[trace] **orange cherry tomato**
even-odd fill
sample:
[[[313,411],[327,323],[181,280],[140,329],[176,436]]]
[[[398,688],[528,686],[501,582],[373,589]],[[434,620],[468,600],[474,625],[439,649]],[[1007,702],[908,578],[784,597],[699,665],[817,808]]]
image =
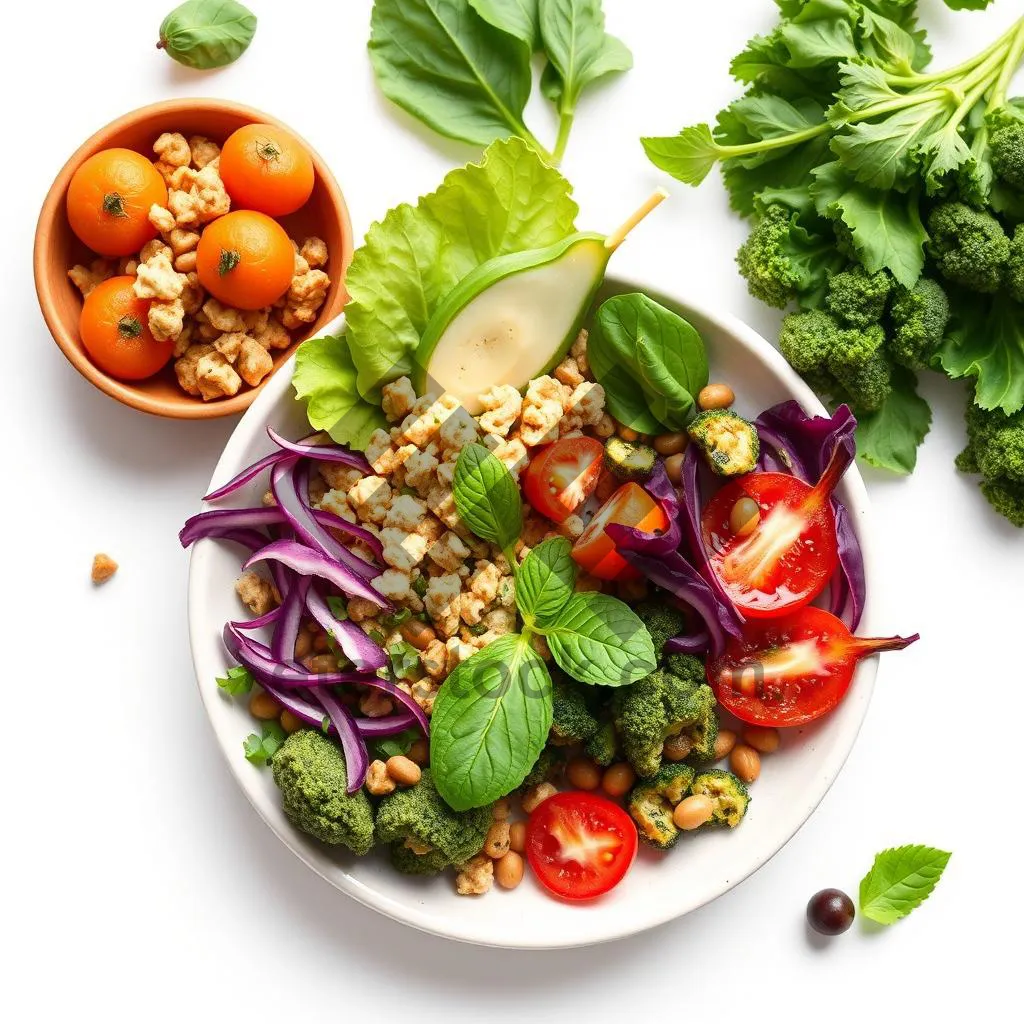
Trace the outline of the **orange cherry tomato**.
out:
[[[140,154],[128,149],[112,148],[96,153],[81,165],[71,179],[66,198],[67,213],[70,225],[76,236],[93,251],[105,256],[124,256],[136,254],[143,245],[156,236],[157,231],[148,218],[150,207],[154,205],[166,206],[168,198],[166,185],[151,161]]]
[[[628,482],[618,489],[596,514],[575,544],[572,551],[573,558],[585,570],[597,578],[607,580],[639,579],[641,574],[631,567],[617,551],[614,541],[607,535],[605,527],[612,524],[634,527],[646,532],[657,532],[668,528],[668,520],[661,506],[636,482]]]
[[[235,206],[259,211],[274,216],[282,216],[296,211],[308,200],[314,185],[314,169],[311,156],[299,139],[284,129],[268,124],[251,124],[238,129],[227,139],[222,148],[219,168],[223,182]]]
[[[295,257],[293,246],[284,229],[274,220],[262,213],[249,210],[239,210],[220,217],[207,226],[200,238],[197,254],[197,269],[200,282],[213,296],[226,305],[242,309],[259,309],[270,305],[286,292],[293,276]]]
[[[562,523],[587,500],[597,487],[604,455],[604,446],[597,439],[580,436],[561,439],[546,446],[535,453],[526,470],[523,480],[523,492],[532,507],[553,522]]]
[[[80,335],[86,351],[98,367],[115,378],[126,380],[140,380],[156,374],[173,355],[173,343],[154,340],[148,326],[149,300],[139,299],[133,290],[134,276],[126,275],[108,279],[95,287],[84,301],[80,317]]]

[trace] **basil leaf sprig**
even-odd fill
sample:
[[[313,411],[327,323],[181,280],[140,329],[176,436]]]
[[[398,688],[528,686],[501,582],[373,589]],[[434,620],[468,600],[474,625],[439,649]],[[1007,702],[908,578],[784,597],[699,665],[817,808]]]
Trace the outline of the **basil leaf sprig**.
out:
[[[524,139],[544,158],[556,165],[563,156],[581,93],[596,80],[632,67],[632,55],[623,43],[605,32],[602,0],[375,0],[368,49],[378,86],[390,100],[443,136],[483,146],[511,135]],[[559,133],[552,153],[540,143],[523,120],[533,83],[532,54],[541,49],[549,60],[541,80],[542,93],[554,104],[559,115]]]
[[[547,741],[552,715],[552,680],[545,663],[532,646],[535,635],[545,637],[557,666],[580,682],[605,686],[629,685],[656,668],[655,646],[643,622],[620,600],[595,592],[575,593],[577,571],[569,541],[561,537],[548,539],[531,550],[520,565],[515,560],[514,545],[522,530],[522,504],[518,486],[504,464],[480,444],[470,444],[460,453],[453,480],[454,502],[464,523],[478,536],[503,549],[516,577],[516,604],[523,621],[523,632],[504,635],[457,666],[442,684],[432,709],[431,766],[439,793],[456,811],[485,805],[509,793],[522,783]]]
[[[872,868],[860,883],[859,895],[860,911],[867,918],[881,924],[888,925],[904,917],[921,904],[933,891],[951,857],[951,853],[922,845],[908,845],[889,849],[876,855]]]

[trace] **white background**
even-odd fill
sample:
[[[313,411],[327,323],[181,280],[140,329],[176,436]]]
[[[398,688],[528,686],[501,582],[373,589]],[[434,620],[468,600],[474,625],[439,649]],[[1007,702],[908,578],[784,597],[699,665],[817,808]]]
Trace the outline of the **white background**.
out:
[[[681,1019],[895,1020],[909,1013],[945,1022],[965,1011],[984,1019],[1010,996],[1022,910],[1019,844],[1024,536],[991,513],[972,483],[951,466],[962,441],[961,388],[935,378],[925,385],[937,419],[910,481],[867,474],[888,567],[880,617],[893,632],[921,631],[921,644],[885,662],[866,725],[844,772],[811,821],[765,869],[711,906],[652,933],[602,947],[557,953],[509,953],[461,946],[407,930],[350,901],[309,872],[266,830],[235,786],[215,745],[195,690],[185,630],[185,557],[175,532],[195,507],[234,422],[187,423],[151,418],[116,404],[81,379],[51,342],[35,304],[30,262],[35,216],[54,173],[87,135],[128,109],[171,96],[222,96],[265,109],[288,121],[328,158],[348,198],[357,236],[390,206],[433,188],[448,168],[474,156],[474,150],[430,136],[376,93],[365,52],[370,0],[251,0],[261,20],[254,45],[236,67],[204,75],[179,68],[152,47],[168,0],[12,4],[4,16],[2,189],[3,386],[6,651],[1,757],[4,786],[0,921],[6,1018],[20,1022],[93,1017],[113,1022],[243,1018],[512,1020],[678,1014]],[[630,44],[636,70],[584,99],[564,165],[582,208],[581,227],[607,230],[663,179],[645,160],[637,138],[708,118],[737,93],[726,67],[748,36],[771,27],[775,10],[769,0],[604,0],[610,29]],[[773,337],[778,317],[748,297],[732,261],[744,233],[714,175],[697,191],[673,182],[673,197],[616,256],[619,272],[722,304]],[[814,890],[832,884],[853,892],[877,850],[911,841],[955,851],[934,897],[910,918],[883,932],[858,925],[837,941],[816,944],[805,932],[802,908]],[[986,13],[953,15],[936,0],[921,0],[939,63],[954,62],[984,45],[1021,13],[1021,0],[1000,0]],[[123,566],[112,584],[96,591],[88,580],[91,556],[108,550]],[[539,101],[528,119],[541,139],[554,139],[552,117]]]

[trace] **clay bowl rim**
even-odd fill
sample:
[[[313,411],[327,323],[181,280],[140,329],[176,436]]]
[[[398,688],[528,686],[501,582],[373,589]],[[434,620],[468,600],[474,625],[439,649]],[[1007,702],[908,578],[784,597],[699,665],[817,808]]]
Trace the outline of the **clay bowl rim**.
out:
[[[130,407],[154,415],[175,419],[213,419],[244,412],[266,384],[306,337],[312,336],[341,312],[347,297],[343,281],[354,250],[353,230],[346,200],[329,166],[309,142],[282,120],[245,104],[210,97],[190,97],[161,101],[129,111],[100,128],[79,146],[60,169],[46,195],[37,222],[33,251],[33,273],[37,298],[46,326],[65,357],[85,379],[109,396]],[[56,225],[65,217],[64,206],[67,189],[75,170],[92,154],[116,144],[116,137],[142,120],[168,118],[168,128],[173,128],[172,116],[192,114],[197,110],[218,112],[252,123],[269,123],[288,130],[303,142],[312,157],[317,183],[323,186],[340,224],[343,246],[339,284],[333,301],[327,302],[308,331],[294,340],[287,350],[275,354],[275,369],[258,385],[223,401],[206,402],[182,392],[180,399],[154,396],[135,387],[132,382],[118,381],[93,364],[79,342],[77,326],[70,330],[58,313],[55,292],[67,269],[62,267],[59,275],[53,272],[48,243]]]

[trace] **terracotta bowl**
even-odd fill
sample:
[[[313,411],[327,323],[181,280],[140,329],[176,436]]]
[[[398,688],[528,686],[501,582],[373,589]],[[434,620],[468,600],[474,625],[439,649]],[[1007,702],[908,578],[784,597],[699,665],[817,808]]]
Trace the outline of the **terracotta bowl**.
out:
[[[107,394],[129,406],[159,416],[187,419],[215,418],[240,413],[249,406],[262,387],[246,388],[230,399],[207,402],[187,394],[178,386],[171,363],[155,377],[139,382],[122,382],[108,375],[92,363],[79,338],[79,318],[83,299],[66,274],[75,263],[87,263],[95,257],[72,233],[66,214],[65,197],[72,175],[85,160],[102,149],[118,146],[135,150],[152,159],[152,143],[164,130],[203,135],[221,144],[236,128],[254,122],[288,126],[263,112],[228,101],[196,98],[165,101],[135,110],[110,123],[87,140],[64,165],[46,196],[38,221],[34,250],[34,279],[40,307],[49,330],[66,357],[84,377]],[[315,235],[327,242],[330,258],[326,268],[332,283],[318,318],[304,333],[294,332],[292,346],[274,353],[275,370],[285,363],[303,339],[318,332],[340,312],[347,298],[342,282],[353,252],[352,227],[343,194],[323,159],[306,143],[314,163],[315,183],[312,195],[302,209],[280,221],[294,239]]]

